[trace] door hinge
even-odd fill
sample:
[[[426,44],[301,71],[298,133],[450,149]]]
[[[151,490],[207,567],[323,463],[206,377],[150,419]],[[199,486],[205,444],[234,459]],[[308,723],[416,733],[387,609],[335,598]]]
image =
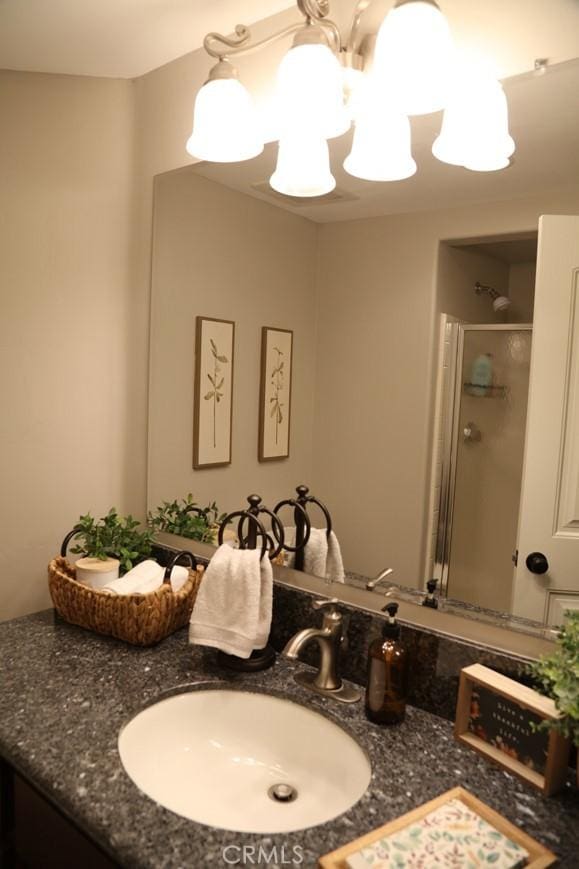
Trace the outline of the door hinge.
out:
[[[516,566],[518,565],[518,558],[519,550],[517,549],[513,552],[512,557],[512,561],[515,567]]]

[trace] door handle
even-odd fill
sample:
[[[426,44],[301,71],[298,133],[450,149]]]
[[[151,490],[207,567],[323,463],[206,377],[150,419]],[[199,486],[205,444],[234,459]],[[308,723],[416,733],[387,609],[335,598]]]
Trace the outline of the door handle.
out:
[[[532,573],[541,575],[546,573],[549,569],[549,564],[545,555],[540,552],[531,552],[526,559],[526,567]]]
[[[482,438],[482,434],[474,422],[467,422],[467,423],[463,430],[463,438],[465,442],[479,442]]]

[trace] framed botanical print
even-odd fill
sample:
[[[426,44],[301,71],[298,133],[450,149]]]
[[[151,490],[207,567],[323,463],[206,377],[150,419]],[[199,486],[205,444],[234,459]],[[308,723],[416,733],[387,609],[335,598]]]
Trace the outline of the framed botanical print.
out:
[[[289,454],[291,413],[292,367],[292,356],[293,334],[291,330],[263,327],[262,334],[258,456],[259,461],[268,461],[286,458]]]
[[[228,465],[231,461],[233,379],[234,365],[234,341],[235,323],[230,321],[198,316],[196,320],[193,453],[193,467],[197,469]]]

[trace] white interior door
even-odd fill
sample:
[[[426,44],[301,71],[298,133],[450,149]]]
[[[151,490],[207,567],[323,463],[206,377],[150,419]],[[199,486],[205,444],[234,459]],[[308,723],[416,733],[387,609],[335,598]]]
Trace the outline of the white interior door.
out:
[[[559,625],[565,609],[579,609],[579,217],[543,216],[540,220],[529,401],[518,544],[518,559],[513,590],[513,613]]]

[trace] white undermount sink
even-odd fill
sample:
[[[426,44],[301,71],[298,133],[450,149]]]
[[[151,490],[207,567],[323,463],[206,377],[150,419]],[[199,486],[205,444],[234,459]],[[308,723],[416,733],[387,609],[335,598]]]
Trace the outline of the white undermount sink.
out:
[[[319,714],[291,701],[264,694],[222,689],[201,689],[169,697],[143,710],[124,727],[119,736],[118,747],[122,763],[128,775],[145,794],[166,808],[194,821],[223,829],[254,833],[278,833],[299,830],[326,822],[347,810],[364,794],[370,781],[371,769],[366,753],[343,729]]]

